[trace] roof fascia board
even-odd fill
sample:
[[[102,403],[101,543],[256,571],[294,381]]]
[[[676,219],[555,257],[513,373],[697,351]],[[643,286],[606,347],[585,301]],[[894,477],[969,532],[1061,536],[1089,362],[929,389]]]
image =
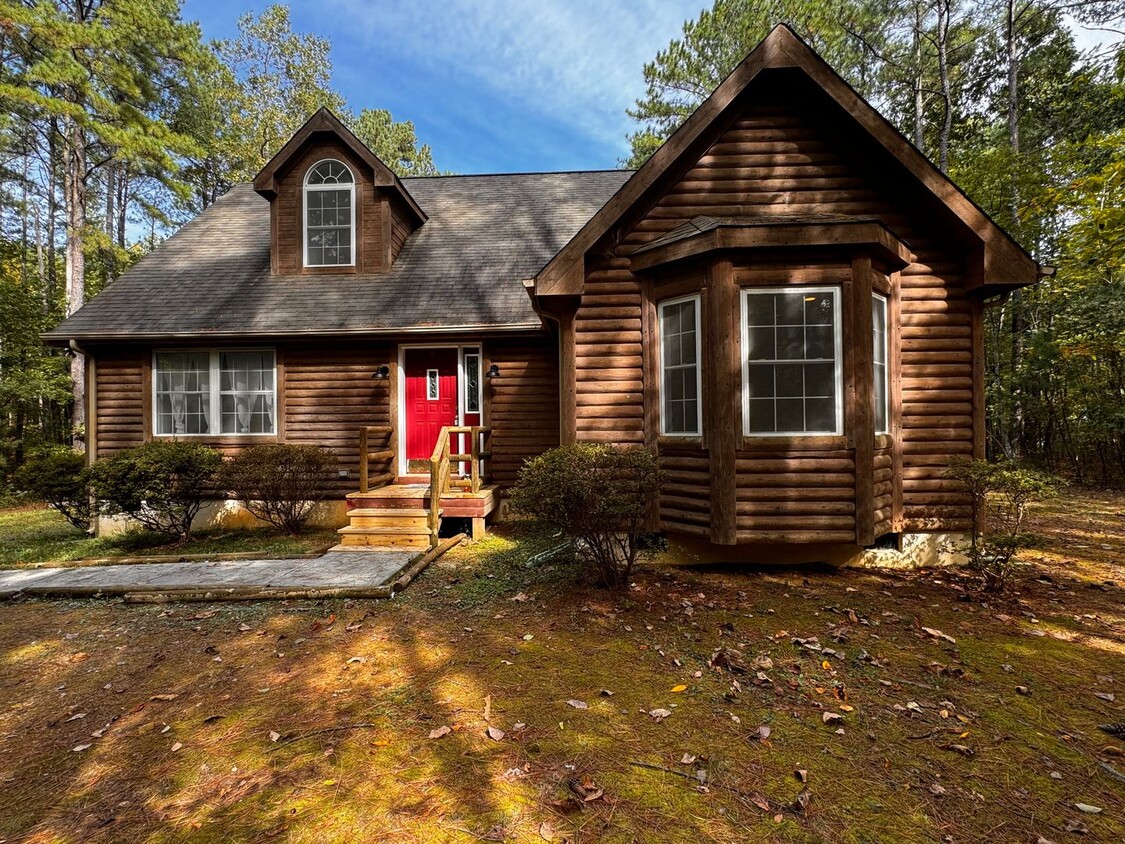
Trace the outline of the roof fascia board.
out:
[[[855,91],[788,27],[779,24],[734,70],[658,150],[586,224],[536,276],[536,295],[581,295],[585,278],[576,278],[572,267],[626,214],[693,145],[764,69],[799,68],[864,129],[868,136],[894,156],[931,193],[961,221],[985,246],[985,257],[980,272],[969,276],[970,288],[987,284],[1019,286],[1032,283],[1038,276],[1038,264],[1014,240]]]

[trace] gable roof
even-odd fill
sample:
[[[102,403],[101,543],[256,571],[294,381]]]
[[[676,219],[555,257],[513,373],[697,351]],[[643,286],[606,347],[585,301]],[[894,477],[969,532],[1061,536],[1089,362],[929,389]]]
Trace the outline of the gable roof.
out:
[[[407,178],[402,181],[430,214],[428,222],[410,235],[389,272],[377,274],[270,275],[270,204],[248,184],[238,185],[137,263],[64,322],[43,336],[51,342],[175,338],[226,338],[304,335],[372,334],[424,330],[529,330],[543,325],[522,282],[539,270],[620,187],[632,171],[614,171]]]
[[[1041,268],[1024,249],[868,103],[787,25],[780,24],[753,50],[624,185],[618,193],[589,220],[575,236],[533,279],[535,295],[580,295],[584,286],[584,257],[638,202],[642,202],[663,176],[687,156],[703,152],[697,148],[709,140],[708,132],[739,96],[765,69],[794,68],[802,71],[847,113],[868,135],[894,157],[980,241],[984,253],[981,277],[969,279],[970,287],[997,286],[1021,286],[1035,282]]]
[[[253,189],[270,200],[276,195],[278,178],[290,162],[314,135],[323,133],[330,134],[341,141],[350,151],[371,168],[376,186],[392,188],[404,201],[420,223],[426,221],[426,215],[395,173],[377,156],[327,108],[321,106],[258,173],[253,182]]]

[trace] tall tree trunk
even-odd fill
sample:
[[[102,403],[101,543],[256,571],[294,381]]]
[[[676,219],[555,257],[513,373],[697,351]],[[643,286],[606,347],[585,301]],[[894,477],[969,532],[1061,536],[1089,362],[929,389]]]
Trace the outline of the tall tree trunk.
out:
[[[912,44],[913,62],[914,62],[912,83],[913,105],[914,143],[918,150],[924,152],[924,110],[923,87],[922,44],[922,31],[924,20],[924,11],[921,3],[915,3],[915,15]]]
[[[66,221],[66,312],[68,317],[79,309],[85,301],[85,275],[84,242],[87,194],[86,173],[86,138],[83,128],[74,118],[67,118],[65,126],[64,193]],[[72,417],[74,432],[73,440],[76,447],[81,443],[86,422],[85,405],[85,360],[83,355],[77,353],[71,360],[71,380],[74,403]]]
[[[936,5],[937,13],[937,38],[939,73],[943,110],[943,117],[939,143],[939,163],[942,172],[948,172],[949,162],[949,149],[953,115],[951,87],[948,63],[948,46],[952,0],[938,0]]]
[[[126,234],[129,181],[128,173],[124,166],[120,164],[118,173],[117,184],[118,191],[117,208],[118,218],[116,228],[117,246],[123,250],[126,246]]]
[[[47,254],[46,295],[51,307],[55,307],[58,288],[57,269],[57,243],[58,196],[57,175],[60,165],[58,143],[59,129],[57,119],[52,116],[48,130],[48,173],[47,196],[47,227],[46,236]]]
[[[1007,83],[1008,87],[1007,100],[1007,116],[1009,140],[1012,151],[1018,155],[1019,145],[1018,105],[1019,101],[1017,40],[1016,35],[1016,0],[1007,0],[1006,14],[1007,60]]]

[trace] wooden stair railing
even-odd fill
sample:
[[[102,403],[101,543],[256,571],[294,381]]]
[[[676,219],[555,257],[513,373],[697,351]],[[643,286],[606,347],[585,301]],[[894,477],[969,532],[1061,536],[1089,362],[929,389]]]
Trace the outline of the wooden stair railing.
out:
[[[487,470],[482,471],[482,462],[491,459],[491,428],[482,426],[443,426],[430,459],[430,482],[429,525],[432,546],[437,547],[441,512],[441,498],[452,491],[454,486],[472,493],[479,493],[483,481],[487,482],[489,474]],[[469,453],[451,453],[451,439],[453,435],[460,437],[469,435]],[[469,477],[453,479],[451,464],[468,462],[470,466]]]
[[[394,431],[393,426],[365,426],[360,429],[360,459],[359,470],[360,492],[365,493],[372,489],[383,486],[394,481],[395,477],[393,463],[396,454],[393,447]],[[371,463],[384,464],[385,471],[372,477],[370,471]]]

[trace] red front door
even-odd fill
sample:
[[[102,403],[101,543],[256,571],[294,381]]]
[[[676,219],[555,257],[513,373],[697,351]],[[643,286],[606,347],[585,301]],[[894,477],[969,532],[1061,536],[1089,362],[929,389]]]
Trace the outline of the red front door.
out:
[[[406,444],[408,471],[428,471],[428,464],[442,427],[456,425],[458,410],[458,353],[456,349],[408,349],[404,352]]]

